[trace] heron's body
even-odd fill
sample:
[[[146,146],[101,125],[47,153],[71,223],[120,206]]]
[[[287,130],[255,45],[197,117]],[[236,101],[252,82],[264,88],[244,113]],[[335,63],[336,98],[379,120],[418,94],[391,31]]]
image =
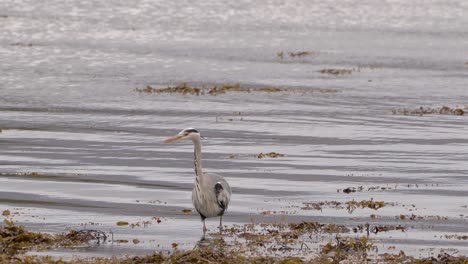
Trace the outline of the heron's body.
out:
[[[200,215],[202,219],[207,218],[220,216],[221,218],[228,206],[230,198],[231,192],[230,187],[226,181],[222,176],[214,174],[207,174],[203,174],[201,182],[198,184],[196,180],[194,188],[192,192],[192,201],[195,208]]]
[[[196,130],[192,128],[188,128],[183,130],[176,136],[168,139],[163,142],[168,143],[179,140],[191,139],[194,145],[195,186],[192,192],[192,201],[195,208],[200,215],[203,222],[203,240],[205,237],[206,230],[205,219],[208,218],[220,216],[220,230],[222,227],[222,217],[227,209],[230,201],[231,189],[228,183],[222,176],[215,174],[207,174],[202,172],[201,157],[201,140],[200,133]]]

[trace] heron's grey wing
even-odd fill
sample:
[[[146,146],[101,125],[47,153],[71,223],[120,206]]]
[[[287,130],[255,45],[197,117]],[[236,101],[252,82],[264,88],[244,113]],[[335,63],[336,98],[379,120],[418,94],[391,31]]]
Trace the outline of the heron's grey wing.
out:
[[[230,196],[229,192],[224,189],[220,181],[215,184],[215,192],[216,200],[220,208],[222,208],[223,212],[228,208],[229,200]]]

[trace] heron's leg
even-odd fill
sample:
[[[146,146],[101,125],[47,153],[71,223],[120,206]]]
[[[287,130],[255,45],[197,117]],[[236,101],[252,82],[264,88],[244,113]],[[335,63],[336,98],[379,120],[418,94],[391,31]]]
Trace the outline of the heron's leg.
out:
[[[219,227],[220,231],[221,231],[223,227],[222,224],[222,216],[220,216],[220,222]]]
[[[203,219],[203,233],[202,240],[205,240],[205,237],[207,229],[205,223],[205,219]]]

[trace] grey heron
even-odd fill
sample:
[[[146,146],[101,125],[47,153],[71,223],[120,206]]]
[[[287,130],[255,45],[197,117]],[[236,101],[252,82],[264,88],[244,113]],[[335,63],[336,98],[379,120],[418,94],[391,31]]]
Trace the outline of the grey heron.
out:
[[[181,140],[191,140],[194,145],[194,157],[195,179],[195,185],[192,192],[192,201],[195,208],[200,215],[203,222],[203,235],[202,240],[205,239],[205,235],[207,230],[205,222],[205,218],[208,218],[220,216],[220,223],[219,227],[222,231],[222,217],[227,209],[230,201],[231,189],[228,183],[221,175],[213,174],[203,173],[201,160],[202,156],[201,149],[201,136],[198,130],[191,128],[186,128],[176,135],[163,141],[165,143],[169,143]]]

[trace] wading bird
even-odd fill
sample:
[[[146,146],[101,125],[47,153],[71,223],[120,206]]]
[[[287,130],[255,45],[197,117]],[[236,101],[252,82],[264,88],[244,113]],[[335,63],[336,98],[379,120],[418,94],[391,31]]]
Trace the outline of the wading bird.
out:
[[[195,208],[200,215],[203,222],[203,235],[202,240],[204,240],[207,229],[205,223],[205,218],[215,217],[220,216],[220,223],[219,228],[222,229],[222,217],[229,205],[231,193],[231,189],[228,183],[221,175],[202,173],[201,154],[201,135],[196,129],[188,128],[183,130],[175,136],[167,139],[162,142],[166,143],[170,143],[175,141],[191,139],[194,145],[194,156],[195,178],[195,185],[192,192],[192,201]]]

